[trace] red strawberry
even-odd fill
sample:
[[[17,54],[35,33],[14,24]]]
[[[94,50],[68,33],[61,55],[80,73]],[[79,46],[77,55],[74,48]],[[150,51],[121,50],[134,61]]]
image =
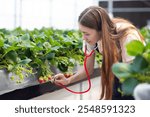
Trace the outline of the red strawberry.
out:
[[[44,76],[44,81],[47,82],[49,81],[47,80],[49,80],[47,76]]]
[[[48,75],[48,80],[52,80],[52,76],[50,75]]]
[[[45,82],[43,77],[41,76],[38,80],[39,83],[41,84]]]
[[[73,74],[69,73],[65,73],[64,76],[67,78],[71,77]]]

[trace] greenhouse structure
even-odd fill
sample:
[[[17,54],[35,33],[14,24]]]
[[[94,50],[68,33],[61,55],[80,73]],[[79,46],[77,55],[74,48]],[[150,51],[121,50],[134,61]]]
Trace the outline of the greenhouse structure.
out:
[[[150,0],[0,0],[0,99],[3,100],[101,100],[150,100],[150,20]],[[115,95],[120,95],[120,97],[115,97]],[[122,41],[125,37],[126,39]]]

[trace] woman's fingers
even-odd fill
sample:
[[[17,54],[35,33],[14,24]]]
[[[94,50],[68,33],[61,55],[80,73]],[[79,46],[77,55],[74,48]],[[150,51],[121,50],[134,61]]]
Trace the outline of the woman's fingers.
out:
[[[56,80],[64,78],[64,75],[60,73],[58,75],[57,73],[54,77],[55,81]]]
[[[57,73],[54,77],[53,75],[54,83],[61,83],[63,80],[64,79],[64,75],[60,73],[58,75]]]
[[[53,81],[56,85],[60,85],[60,84],[64,85],[68,85],[69,84],[68,79],[63,75],[65,74],[60,74],[62,73],[55,75],[54,77],[54,81]]]

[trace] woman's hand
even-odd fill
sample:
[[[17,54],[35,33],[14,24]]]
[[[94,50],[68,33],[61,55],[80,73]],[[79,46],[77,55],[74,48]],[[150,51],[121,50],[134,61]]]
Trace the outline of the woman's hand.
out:
[[[54,76],[54,83],[57,85],[61,85],[59,84],[66,85],[70,84],[70,79],[65,77],[64,74],[60,73]]]

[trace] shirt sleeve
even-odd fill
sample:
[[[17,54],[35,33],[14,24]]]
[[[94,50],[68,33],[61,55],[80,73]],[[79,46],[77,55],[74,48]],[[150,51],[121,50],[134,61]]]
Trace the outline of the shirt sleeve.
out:
[[[140,40],[140,35],[139,37],[138,33],[134,33],[132,34],[128,34],[126,38],[124,39],[123,40],[120,45],[121,45],[122,53],[122,62],[128,63],[132,61],[135,57],[133,56],[129,56],[127,52],[126,45],[133,40]]]

